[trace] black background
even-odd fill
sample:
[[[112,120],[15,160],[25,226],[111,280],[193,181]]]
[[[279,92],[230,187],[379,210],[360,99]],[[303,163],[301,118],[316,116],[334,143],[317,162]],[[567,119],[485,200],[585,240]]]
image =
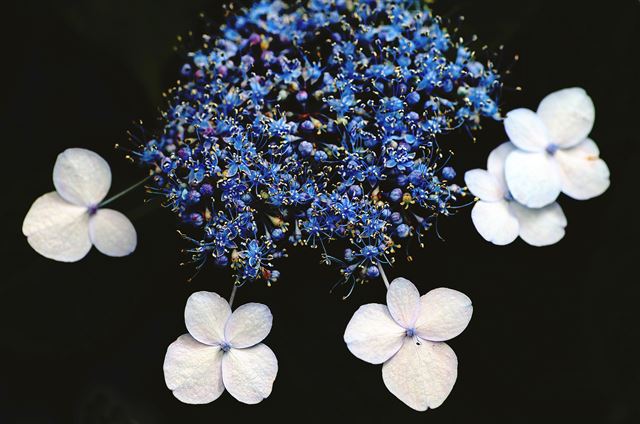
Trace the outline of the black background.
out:
[[[154,203],[144,205],[142,189],[112,204],[132,218],[139,234],[139,247],[132,256],[116,260],[93,251],[78,264],[64,264],[47,260],[31,250],[21,232],[21,223],[34,198],[52,189],[51,172],[56,155],[67,147],[86,147],[107,158],[114,173],[112,194],[140,179],[145,173],[126,161],[112,145],[125,140],[132,121],[141,118],[153,129],[163,91],[177,78],[181,53],[172,51],[177,35],[201,30],[200,10],[216,20],[222,7],[213,1],[125,0],[40,2],[25,0],[4,8],[1,107],[2,169],[2,277],[0,292],[0,423],[197,423],[278,420],[461,423],[465,422],[510,423],[640,423],[638,321],[640,292],[635,268],[640,258],[637,191],[639,8],[638,2],[617,0],[599,4],[582,1],[440,1],[434,9],[445,16],[465,15],[460,31],[468,36],[474,33],[493,50],[506,45],[498,60],[503,69],[513,66],[508,86],[522,86],[523,92],[506,89],[502,108],[534,107],[545,94],[563,87],[583,86],[595,101],[597,112],[593,136],[610,168],[612,185],[602,197],[584,202],[560,198],[569,222],[565,238],[558,245],[540,249],[517,242],[503,249],[484,242],[473,228],[468,209],[441,224],[444,243],[431,234],[425,249],[414,252],[414,263],[398,263],[389,276],[404,276],[415,282],[422,292],[443,285],[463,291],[472,298],[475,308],[472,322],[462,335],[450,342],[459,357],[459,377],[451,396],[438,410],[415,413],[390,394],[383,385],[380,366],[367,365],[350,354],[341,338],[351,314],[363,303],[384,301],[383,283],[359,287],[347,301],[327,292],[338,276],[335,269],[318,264],[318,251],[294,250],[281,266],[282,279],[270,289],[259,283],[239,289],[236,304],[254,301],[269,304],[276,320],[266,343],[277,353],[280,368],[271,397],[257,406],[241,405],[227,393],[209,406],[190,406],[179,403],[164,386],[162,364],[167,345],[185,331],[182,313],[188,294],[204,288],[228,296],[232,280],[218,269],[209,269],[189,284],[190,269],[179,268],[181,243],[173,216]],[[484,166],[488,151],[506,139],[500,124],[487,123],[476,144],[465,138],[451,138],[458,170]]]

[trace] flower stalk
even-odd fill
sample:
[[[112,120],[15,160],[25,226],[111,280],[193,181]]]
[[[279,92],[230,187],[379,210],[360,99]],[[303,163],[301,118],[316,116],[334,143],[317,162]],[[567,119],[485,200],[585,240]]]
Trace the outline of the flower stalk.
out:
[[[378,260],[377,262],[377,266],[383,281],[385,285],[387,290],[389,289],[389,284],[390,286],[388,279],[380,262]]]
[[[110,203],[128,193],[146,182],[154,175],[152,174],[148,175],[148,176],[134,184],[122,191],[118,193],[106,200],[101,203],[100,203],[98,207],[102,207]]]

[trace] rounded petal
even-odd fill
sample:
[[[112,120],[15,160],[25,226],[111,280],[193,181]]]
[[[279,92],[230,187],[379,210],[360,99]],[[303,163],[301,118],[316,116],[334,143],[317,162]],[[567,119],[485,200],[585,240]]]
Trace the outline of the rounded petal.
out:
[[[89,235],[89,216],[87,208],[70,204],[54,191],[41,196],[33,203],[24,220],[22,230],[32,248],[41,255],[54,260],[65,262],[74,262],[83,258],[91,250],[91,241]]]
[[[439,342],[435,343],[415,337],[406,337],[403,345],[399,352],[383,365],[382,372],[383,380],[388,390],[411,408],[421,411],[440,406],[451,392],[457,378],[457,357],[451,348],[445,343]]]
[[[223,352],[219,347],[205,345],[200,343],[188,334],[183,334],[168,347],[163,366],[165,381],[167,386],[173,393],[176,398],[185,403],[192,404],[204,404],[212,402],[224,392],[224,387],[222,377],[222,364]]]
[[[224,341],[224,331],[226,323],[231,313],[231,309],[227,301],[217,294],[212,292],[201,291],[193,293],[188,299],[185,309],[185,323],[188,331],[195,339],[202,343],[209,345],[218,345]]]
[[[506,159],[510,153],[517,149],[511,142],[506,142],[492,150],[488,157],[487,164],[487,171],[495,177],[499,182],[505,193],[508,191],[504,174],[504,168]]]
[[[108,163],[100,156],[94,152],[80,148],[70,148],[59,154],[55,163],[53,173],[53,180],[55,188],[62,198],[74,204],[90,207],[97,206],[104,198],[108,192],[111,184],[111,172]]]
[[[406,329],[412,328],[418,315],[419,307],[420,295],[415,285],[408,280],[401,277],[393,280],[390,285],[386,295],[387,305],[391,316],[399,325]]]
[[[504,123],[505,130],[510,140],[516,147],[529,152],[540,152],[545,150],[551,141],[544,123],[536,113],[528,109],[521,108],[513,110],[507,113]]]
[[[257,303],[247,303],[237,308],[232,314],[228,320],[225,327],[225,339],[233,348],[244,348],[252,346],[262,341],[269,333],[272,327],[273,316],[270,310],[266,305]]]
[[[508,187],[513,198],[523,205],[533,208],[537,208],[545,206],[555,201],[560,193],[561,185],[560,177],[556,163],[547,153],[530,153],[519,151],[514,151],[508,157],[505,164],[505,175]]]
[[[565,148],[573,146],[584,140],[590,133],[594,123],[595,117],[595,108],[592,100],[582,88],[575,87],[557,91],[548,95],[540,102],[537,113],[543,121],[547,128],[552,141],[559,146]]]
[[[89,232],[91,240],[94,245],[103,254],[114,257],[120,257],[128,255],[135,250],[137,243],[137,236],[135,228],[128,218],[123,214],[117,211],[110,209],[100,209],[89,219]]]
[[[499,181],[495,176],[484,170],[480,169],[474,169],[466,172],[464,176],[465,183],[473,195],[485,201],[492,202],[498,201],[504,198],[505,191]]]
[[[416,328],[418,336],[429,341],[443,341],[451,339],[460,334],[467,326],[470,321],[473,311],[472,303],[469,297],[458,291],[446,288],[437,288],[429,292],[421,297],[420,313],[416,324]]]
[[[248,404],[257,404],[270,395],[278,369],[278,364],[276,356],[269,347],[262,343],[246,349],[231,349],[223,356],[222,369],[224,385],[231,395],[239,401]]]
[[[610,184],[610,173],[607,165],[598,155],[598,148],[592,140],[588,139],[578,145],[570,149],[557,151],[555,156],[559,167],[560,173],[562,192],[575,199],[580,200],[586,200],[600,195],[606,191]]]
[[[345,330],[344,340],[352,354],[362,360],[374,364],[383,363],[396,353],[402,345],[406,330],[397,324],[391,316],[387,307],[381,304],[367,304],[362,306],[354,313]]]
[[[509,210],[507,201],[503,201],[497,202],[488,202],[480,201],[475,204],[471,213],[472,220],[477,231],[485,240],[498,245],[507,245],[514,241],[518,235],[518,223],[516,218]]]
[[[546,246],[556,243],[564,237],[567,220],[559,204],[555,202],[545,207],[536,209],[531,209],[512,201],[510,205],[519,222],[519,236],[527,243],[534,246]]]

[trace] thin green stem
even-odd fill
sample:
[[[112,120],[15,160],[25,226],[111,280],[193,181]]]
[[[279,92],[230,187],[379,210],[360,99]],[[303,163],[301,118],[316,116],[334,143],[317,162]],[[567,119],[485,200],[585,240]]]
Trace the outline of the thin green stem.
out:
[[[377,266],[383,281],[388,291],[389,287],[389,283],[388,279],[380,262],[378,260],[377,262]]]
[[[238,286],[234,283],[233,287],[229,300],[229,306],[232,307],[235,297]]]
[[[143,184],[150,179],[153,175],[154,174],[151,174],[140,181],[113,196],[106,200],[105,200],[98,205],[98,208],[101,208],[115,200],[131,191],[139,186]]]

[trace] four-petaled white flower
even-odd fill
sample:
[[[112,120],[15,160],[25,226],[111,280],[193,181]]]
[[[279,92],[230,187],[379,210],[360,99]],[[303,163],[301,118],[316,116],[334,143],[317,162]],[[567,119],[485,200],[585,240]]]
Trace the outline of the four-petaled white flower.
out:
[[[505,165],[505,177],[511,196],[520,203],[531,208],[539,208],[551,204],[561,192],[577,200],[586,200],[602,194],[609,186],[609,170],[605,162],[599,158],[599,151],[594,141],[587,138],[593,126],[595,115],[595,109],[591,99],[582,88],[568,88],[550,94],[541,101],[536,112],[523,108],[514,110],[508,113],[504,122],[505,129],[510,140],[518,148],[507,157]]]
[[[527,243],[536,246],[544,246],[556,243],[564,236],[567,220],[559,204],[555,202],[542,208],[532,209],[520,204],[511,197],[504,176],[504,169],[505,159],[516,149],[512,143],[508,142],[497,147],[490,153],[487,163],[487,170],[476,169],[465,172],[465,183],[473,194],[480,199],[474,206],[471,214],[473,222],[477,230],[484,239],[498,245],[505,245],[511,243],[519,236]]]
[[[356,357],[373,364],[384,363],[382,370],[383,380],[388,390],[411,408],[421,411],[440,406],[450,393],[457,378],[457,357],[451,348],[443,342],[459,335],[468,325],[473,311],[471,301],[465,294],[446,288],[437,288],[422,296],[411,282],[403,278],[397,278],[391,283],[387,292],[387,304],[367,304],[360,307],[354,314],[345,331],[344,339],[349,349]]]
[[[272,350],[261,342],[270,332],[272,325],[272,314],[266,305],[255,303],[248,303],[239,307],[232,313],[228,302],[215,293],[202,291],[192,294],[188,299],[185,310],[185,323],[189,333],[181,336],[168,347],[163,367],[166,385],[181,402],[192,404],[202,404],[214,401],[227,389],[232,396],[243,403],[252,404],[258,403],[270,395],[278,369],[278,362]]]
[[[135,229],[127,217],[121,213],[111,209],[97,209],[108,192],[111,184],[111,173],[108,163],[96,153],[82,148],[70,148],[60,154],[55,163],[53,173],[53,181],[56,191],[50,192],[41,196],[33,203],[24,220],[22,230],[32,248],[45,257],[64,262],[74,262],[83,258],[90,250],[93,244],[101,252],[107,255],[119,257],[132,253],[136,249],[137,237]]]

